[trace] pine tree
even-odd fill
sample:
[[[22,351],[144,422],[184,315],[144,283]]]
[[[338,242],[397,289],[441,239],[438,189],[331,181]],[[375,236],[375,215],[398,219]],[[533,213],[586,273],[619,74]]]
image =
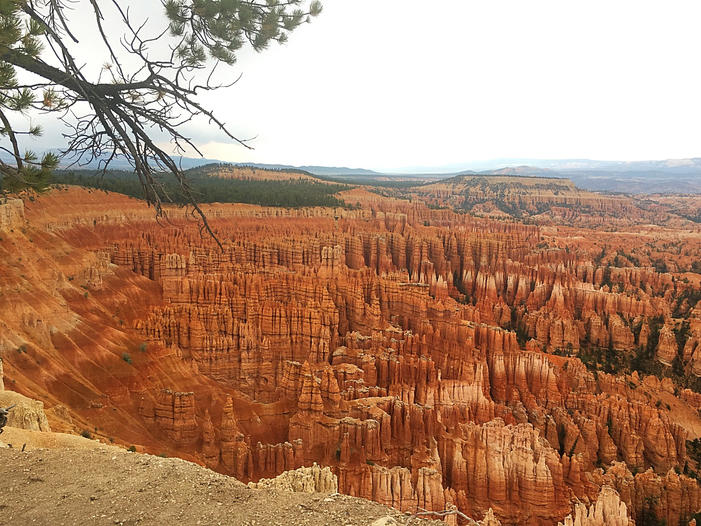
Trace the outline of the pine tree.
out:
[[[16,126],[18,117],[28,121],[31,112],[52,113],[65,125],[67,144],[63,153],[69,153],[73,162],[98,161],[104,171],[116,157],[126,158],[132,165],[149,204],[155,207],[157,215],[163,215],[162,203],[169,200],[159,182],[159,174],[166,172],[175,175],[183,194],[210,233],[206,219],[192,195],[187,178],[174,160],[152,138],[154,129],[166,135],[178,153],[199,148],[183,133],[183,125],[196,116],[203,116],[229,139],[247,147],[246,141],[235,137],[214,113],[199,102],[201,93],[224,87],[210,81],[217,64],[232,65],[238,52],[247,45],[258,51],[265,50],[272,42],[285,43],[290,32],[320,13],[323,6],[316,0],[160,0],[164,10],[162,33],[148,34],[144,20],[136,20],[119,0],[81,0],[0,0],[0,147],[4,158],[10,157],[12,162],[0,162],[0,189],[6,192],[27,188],[42,189],[59,160],[55,154],[48,154],[40,158],[19,148],[22,135],[40,135],[40,127],[30,124],[23,129]],[[99,73],[91,77],[83,68],[74,26],[75,11],[89,9],[106,51],[105,63]],[[154,41],[167,41],[168,46],[153,46]],[[169,51],[159,54],[153,47]]]
[[[47,187],[51,171],[58,165],[58,157],[53,153],[46,154],[40,159],[31,151],[21,151],[18,136],[23,135],[37,136],[41,134],[41,127],[34,125],[22,130],[14,129],[7,115],[13,112],[24,115],[31,110],[56,104],[55,93],[51,88],[44,88],[42,99],[38,101],[35,91],[29,86],[23,86],[18,83],[15,67],[8,62],[0,61],[0,137],[5,137],[10,147],[0,146],[3,152],[10,155],[14,162],[10,164],[0,161],[0,189],[10,193],[26,188],[41,191]],[[42,49],[40,38],[43,34],[43,29],[39,23],[30,19],[23,23],[18,2],[7,0],[0,0],[0,53],[12,52],[24,54],[28,59],[38,60]]]

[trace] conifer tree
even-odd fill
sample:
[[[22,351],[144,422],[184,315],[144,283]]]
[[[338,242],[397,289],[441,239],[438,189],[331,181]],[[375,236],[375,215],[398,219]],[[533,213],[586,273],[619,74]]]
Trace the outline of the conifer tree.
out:
[[[65,127],[66,144],[64,150],[74,162],[98,162],[104,171],[118,157],[127,158],[139,178],[146,200],[155,207],[157,215],[163,215],[162,203],[169,199],[159,182],[160,173],[171,173],[177,178],[180,188],[208,231],[209,226],[191,193],[187,179],[178,165],[153,139],[154,130],[168,138],[178,153],[199,149],[185,134],[183,126],[197,115],[202,116],[231,140],[248,147],[245,141],[234,136],[219,118],[199,101],[201,93],[224,87],[211,81],[218,65],[233,65],[239,51],[247,45],[260,52],[274,42],[284,43],[292,31],[322,12],[319,0],[139,0],[162,5],[162,31],[152,34],[145,20],[135,18],[123,0],[0,0],[0,152],[0,189],[6,192],[27,188],[42,189],[60,159],[54,153],[40,157],[22,149],[22,137],[41,135],[41,128],[33,123],[35,113],[54,115]],[[90,76],[79,52],[83,47],[76,37],[75,13],[88,11],[105,50],[104,65],[97,74]]]

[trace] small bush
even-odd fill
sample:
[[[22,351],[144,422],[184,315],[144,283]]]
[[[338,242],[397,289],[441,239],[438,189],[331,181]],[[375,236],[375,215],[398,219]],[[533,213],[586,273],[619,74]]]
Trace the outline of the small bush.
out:
[[[129,453],[130,452],[136,452],[136,446],[132,445],[128,448]]]
[[[92,439],[92,435],[90,431],[86,429],[85,429],[81,432],[81,436],[87,439]]]
[[[148,345],[146,342],[142,342],[139,346],[139,350],[142,352],[146,352]]]
[[[132,359],[129,353],[125,352],[122,354],[122,358],[126,363],[130,364],[132,363]]]

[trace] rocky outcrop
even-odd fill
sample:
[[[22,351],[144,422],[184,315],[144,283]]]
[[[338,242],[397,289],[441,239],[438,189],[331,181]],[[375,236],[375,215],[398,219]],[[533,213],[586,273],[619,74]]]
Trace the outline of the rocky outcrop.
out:
[[[659,361],[666,365],[671,365],[674,359],[677,355],[677,343],[673,329],[670,326],[666,324],[660,329],[658,343],[656,350],[656,356]]]
[[[47,417],[44,411],[44,406],[43,402],[31,399],[15,392],[4,390],[0,392],[0,407],[7,407],[16,405],[9,411],[7,425],[13,427],[35,431],[51,431]]]
[[[312,493],[336,493],[338,490],[338,480],[336,475],[327,467],[323,468],[314,463],[311,467],[302,467],[295,470],[284,472],[272,479],[261,479],[255,483],[252,482],[247,485],[252,488],[270,488],[285,491]]]
[[[559,526],[633,526],[634,522],[629,519],[626,504],[620,500],[618,493],[609,486],[603,486],[595,502],[589,506],[581,503],[575,504],[573,514],[567,516],[563,522],[559,523]]]
[[[493,510],[490,508],[484,518],[478,523],[482,526],[501,526],[502,523],[498,520],[494,514]]]
[[[20,199],[4,199],[0,198],[0,232],[5,231],[9,231],[23,226],[25,217],[24,212],[24,202]]]
[[[623,462],[612,463],[603,476],[603,483],[615,488],[628,509],[630,516],[637,522],[643,522],[647,517],[659,521],[664,521],[668,524],[685,524],[696,513],[701,509],[701,500],[697,481],[685,475],[677,473],[673,470],[669,470],[666,474],[659,474],[650,469],[634,475]]]
[[[165,389],[158,392],[154,398],[143,397],[139,409],[140,416],[157,426],[175,443],[180,446],[184,446],[194,443],[199,437],[199,429],[196,421],[195,402],[195,392],[175,392]]]
[[[504,521],[511,523],[540,523],[550,521],[569,509],[570,490],[566,486],[565,480],[568,475],[559,455],[538,432],[528,425],[505,426],[503,421],[496,419],[482,426],[466,425],[462,440],[450,440],[440,447],[446,449],[441,458],[445,460],[445,478],[449,485],[457,490],[457,501],[461,509],[469,509],[471,513],[481,515],[491,508]]]

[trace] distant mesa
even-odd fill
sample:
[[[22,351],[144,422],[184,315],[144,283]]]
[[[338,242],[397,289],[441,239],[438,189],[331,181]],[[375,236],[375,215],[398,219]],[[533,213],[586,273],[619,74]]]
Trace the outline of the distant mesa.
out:
[[[188,171],[199,176],[206,176],[224,179],[249,180],[252,181],[309,181],[320,182],[322,179],[306,171],[300,169],[286,168],[274,168],[251,165],[215,164],[209,164],[199,167],[194,168]]]
[[[296,166],[287,164],[259,163],[230,163],[214,159],[186,157],[174,158],[184,171],[207,165],[227,165],[241,167],[251,167],[268,170],[297,172],[301,171],[308,174],[351,182],[368,182],[432,181],[468,174],[526,176],[568,178],[580,188],[592,191],[633,194],[667,194],[674,193],[701,194],[701,158],[674,159],[646,161],[601,161],[585,159],[543,159],[507,158],[448,165],[437,167],[423,167],[382,172],[365,168],[313,165]],[[122,156],[118,156],[109,164],[112,170],[132,170],[131,164]],[[98,159],[86,164],[71,164],[70,169],[87,170],[97,170],[106,159]],[[0,160],[8,162],[13,161],[6,152],[0,152]],[[77,159],[64,159],[63,168]]]

